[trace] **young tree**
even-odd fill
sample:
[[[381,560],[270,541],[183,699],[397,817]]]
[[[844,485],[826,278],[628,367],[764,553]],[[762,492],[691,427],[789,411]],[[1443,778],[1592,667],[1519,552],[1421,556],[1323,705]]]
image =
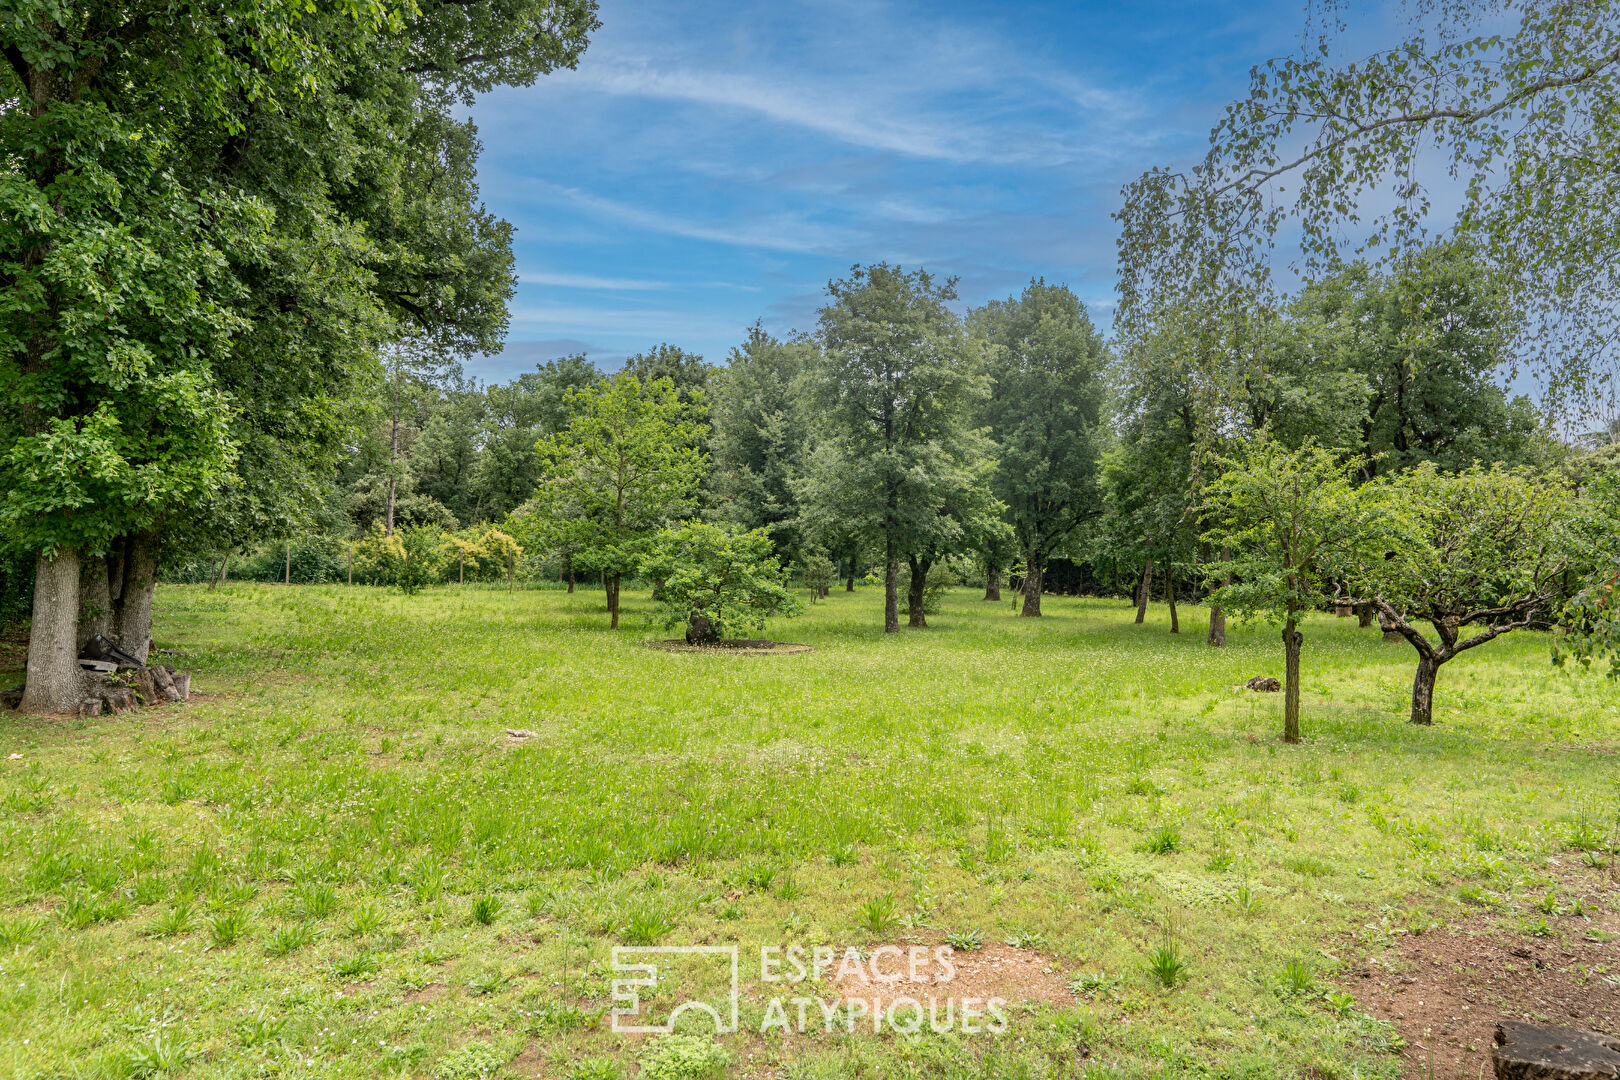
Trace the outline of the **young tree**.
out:
[[[1432,724],[1434,687],[1440,666],[1458,655],[1552,614],[1560,596],[1564,574],[1571,564],[1567,525],[1573,500],[1568,483],[1560,477],[1478,465],[1459,473],[1444,473],[1426,462],[1366,490],[1366,497],[1377,500],[1378,543],[1357,553],[1350,584],[1360,599],[1374,604],[1385,625],[1399,633],[1419,653],[1411,700],[1411,723]],[[1413,625],[1425,621],[1432,627],[1432,639]]]
[[[1067,288],[1035,280],[1016,298],[993,302],[969,314],[969,326],[983,344],[990,391],[979,417],[995,445],[997,465],[990,485],[1003,504],[1025,566],[1023,616],[1040,616],[1042,572],[1047,560],[1084,519],[1099,513],[1101,500],[1098,482],[1106,350],[1081,301]]]
[[[685,624],[688,644],[711,645],[745,630],[762,631],[768,616],[797,614],[803,606],[786,584],[786,571],[776,559],[772,539],[762,530],[738,532],[707,523],[693,521],[657,534],[642,564],[642,573],[663,583],[658,597],[669,627]]]
[[[938,282],[925,271],[909,272],[882,262],[869,267],[855,266],[848,278],[828,283],[829,302],[820,314],[821,353],[811,362],[806,380],[825,438],[801,487],[811,514],[842,522],[846,530],[872,536],[884,551],[885,632],[899,632],[898,579],[902,555],[924,556],[964,537],[961,519],[947,512],[947,496],[964,489],[963,478],[984,445],[967,427],[967,418],[984,392],[975,349],[946,303],[956,298],[953,281]]]
[[[1221,568],[1232,580],[1210,580],[1216,598],[1225,608],[1243,616],[1281,622],[1285,656],[1284,742],[1300,741],[1300,660],[1303,637],[1298,625],[1304,616],[1319,606],[1327,589],[1344,567],[1369,540],[1368,508],[1350,481],[1358,462],[1309,443],[1290,451],[1262,433],[1244,443],[1206,488],[1206,519],[1212,523],[1204,540],[1231,552],[1231,561]]]
[[[540,441],[541,477],[524,519],[556,550],[574,551],[576,560],[603,573],[612,628],[618,627],[620,582],[624,575],[635,573],[648,552],[647,543],[658,530],[691,514],[707,459],[695,444],[706,436],[707,427],[690,419],[691,407],[682,404],[673,383],[664,377],[647,383],[623,371],[613,378],[569,394],[571,418],[565,429]],[[699,407],[704,402],[700,391],[693,400]]]

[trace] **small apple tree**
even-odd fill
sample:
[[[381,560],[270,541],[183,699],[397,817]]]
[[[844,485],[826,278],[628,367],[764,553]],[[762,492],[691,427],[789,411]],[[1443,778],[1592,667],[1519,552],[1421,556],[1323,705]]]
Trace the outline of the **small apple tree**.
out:
[[[1359,601],[1373,604],[1386,628],[1400,634],[1418,652],[1410,719],[1415,724],[1432,724],[1433,696],[1439,667],[1461,653],[1555,615],[1571,553],[1568,526],[1573,497],[1566,479],[1495,466],[1445,474],[1426,462],[1363,490],[1367,501],[1377,507],[1378,542],[1357,551],[1356,564],[1347,575]],[[1432,634],[1419,630],[1427,622]]]
[[[1320,604],[1353,549],[1366,541],[1368,509],[1351,482],[1360,461],[1309,443],[1291,451],[1263,433],[1243,443],[1235,457],[1221,460],[1219,473],[1205,489],[1205,520],[1213,524],[1203,538],[1217,549],[1229,549],[1232,557],[1211,577],[1212,601],[1243,618],[1261,618],[1281,623],[1285,655],[1284,742],[1300,742],[1300,656],[1304,638],[1298,623]]]

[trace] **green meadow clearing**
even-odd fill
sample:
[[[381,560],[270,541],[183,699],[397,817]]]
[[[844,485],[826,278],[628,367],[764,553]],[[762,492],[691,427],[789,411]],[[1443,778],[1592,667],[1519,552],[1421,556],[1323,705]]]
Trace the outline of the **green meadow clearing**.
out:
[[[197,696],[188,704],[93,720],[5,719],[0,732],[0,1077],[635,1077],[1396,1077],[1421,1067],[1399,1030],[1366,1011],[1347,972],[1406,936],[1462,920],[1512,938],[1579,936],[1615,897],[1606,861],[1616,835],[1620,689],[1597,675],[1552,668],[1544,635],[1514,634],[1443,668],[1432,730],[1405,724],[1414,653],[1349,620],[1319,616],[1306,625],[1304,745],[1280,744],[1280,697],[1233,689],[1252,674],[1282,674],[1276,629],[1237,626],[1225,651],[1205,646],[1200,610],[1184,606],[1179,637],[1159,605],[1141,627],[1123,602],[1050,597],[1040,621],[956,589],[928,630],[882,635],[880,591],[839,592],[770,632],[815,650],[790,656],[658,652],[646,593],[626,593],[625,627],[608,633],[600,593],[441,588],[410,597],[374,588],[234,586],[160,588],[155,644],[187,652]],[[608,1031],[610,947],[617,944],[856,945],[978,941],[1043,954],[1067,1000],[1011,1007],[1004,1033],[873,1034],[869,1026],[760,1035],[765,987],[744,960],[740,1035],[718,1037],[719,1054]]]

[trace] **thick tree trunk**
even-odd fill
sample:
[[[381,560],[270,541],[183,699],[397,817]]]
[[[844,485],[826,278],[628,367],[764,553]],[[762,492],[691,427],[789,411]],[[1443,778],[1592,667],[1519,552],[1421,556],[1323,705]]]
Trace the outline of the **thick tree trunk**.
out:
[[[75,649],[77,654],[93,636],[110,634],[112,608],[107,561],[104,556],[83,558],[80,573],[79,598],[79,617]]]
[[[712,620],[707,616],[693,613],[689,618],[688,628],[685,638],[687,643],[697,645],[712,645],[719,642],[719,635]]]
[[[1297,620],[1290,616],[1283,630],[1283,639],[1285,647],[1285,682],[1284,693],[1285,727],[1283,739],[1287,743],[1298,743],[1300,739],[1300,657],[1303,635],[1297,628]]]
[[[1421,654],[1413,683],[1410,721],[1415,724],[1432,725],[1433,697],[1440,660]]]
[[[1043,586],[1043,572],[1040,558],[1033,552],[1026,552],[1026,570],[1022,582],[1023,605],[1021,612],[1021,617],[1042,617],[1041,602]]]
[[[161,543],[161,533],[153,531],[130,534],[123,564],[122,588],[113,608],[114,639],[121,648],[143,664],[147,663],[152,627],[152,604]]]
[[[900,628],[899,622],[898,605],[899,552],[897,542],[892,537],[887,540],[886,547],[885,576],[885,633],[898,633]]]
[[[26,669],[26,683],[20,708],[29,713],[76,713],[85,694],[86,680],[77,660],[77,635],[80,611],[80,556],[77,549],[63,547],[52,559],[41,553],[36,558],[36,574]]]
[[[908,625],[913,628],[927,628],[926,617],[924,610],[926,579],[933,560],[910,558],[909,562],[911,573],[908,594]]]
[[[1375,613],[1373,604],[1369,603],[1356,604],[1356,611],[1358,618],[1358,628],[1366,628],[1372,625],[1374,621]]]
[[[1144,622],[1150,595],[1154,562],[1152,556],[1148,556],[1146,560],[1137,591],[1137,604],[1138,608],[1135,621],[1138,625]]]
[[[1001,601],[1001,568],[990,561],[987,565],[987,580],[986,591],[984,601]]]
[[[617,629],[619,625],[619,596],[620,576],[616,574],[604,575],[604,583],[610,619],[610,628]]]
[[[1171,622],[1170,633],[1179,635],[1179,623],[1177,611],[1174,573],[1172,564],[1167,559],[1166,566],[1166,592]]]

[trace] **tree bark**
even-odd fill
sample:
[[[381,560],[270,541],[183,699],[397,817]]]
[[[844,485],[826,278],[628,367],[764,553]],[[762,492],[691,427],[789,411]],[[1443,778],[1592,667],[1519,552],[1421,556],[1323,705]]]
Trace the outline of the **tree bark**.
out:
[[[908,594],[908,625],[913,628],[926,628],[927,624],[924,608],[927,575],[933,560],[910,557],[909,562],[911,573]]]
[[[572,594],[575,590],[575,573],[573,564],[571,554],[564,554],[564,560],[566,565],[567,579],[567,593]]]
[[[285,546],[285,562],[284,585],[290,586],[290,575],[291,547],[289,539]]]
[[[857,570],[858,550],[851,550],[848,565],[848,574],[845,588],[847,593],[853,593],[855,590],[855,581]]]
[[[619,624],[619,599],[620,575],[614,574],[604,576],[604,581],[610,618],[610,628],[617,629]]]
[[[887,539],[886,548],[885,577],[885,633],[899,633],[898,593],[899,555],[898,544],[892,536]]]
[[[1135,621],[1138,625],[1144,622],[1151,590],[1154,561],[1152,556],[1148,556],[1145,562],[1137,593],[1137,602],[1138,608]]]
[[[1001,568],[990,561],[987,565],[987,580],[986,591],[984,601],[1001,601]]]
[[[701,645],[710,645],[717,644],[720,639],[712,619],[705,615],[693,613],[689,616],[687,632],[685,638],[688,644]]]
[[[1358,619],[1358,628],[1366,628],[1372,625],[1374,620],[1375,614],[1374,606],[1370,603],[1362,603],[1355,606]]]
[[[1026,553],[1026,570],[1022,582],[1023,604],[1020,617],[1042,617],[1041,602],[1043,586],[1043,571],[1040,558],[1032,551]]]
[[[161,545],[161,533],[155,530],[130,534],[123,563],[122,587],[114,604],[112,624],[116,643],[142,664],[147,663],[152,626],[152,604]]]
[[[1415,724],[1432,725],[1433,697],[1438,671],[1441,661],[1437,658],[1420,654],[1419,661],[1413,683],[1410,721]]]
[[[226,566],[228,561],[229,553],[227,550],[222,556],[217,574],[210,580],[209,589],[211,591],[218,585],[224,582],[226,573]],[[350,584],[352,584],[352,551],[349,556],[350,560]]]
[[[399,407],[399,375],[396,369],[392,398],[392,414],[390,438],[389,474],[385,526],[385,535],[392,535],[394,530],[397,475],[396,477],[395,466],[398,453]]]
[[[104,556],[82,558],[79,589],[79,617],[75,649],[77,654],[91,638],[98,634],[105,635],[110,633],[112,608],[107,561]]]
[[[1223,608],[1218,603],[1212,603],[1210,608],[1209,629],[1207,641],[1210,646],[1223,648],[1226,644],[1226,622]],[[1224,565],[1230,561],[1230,550],[1223,547],[1221,551],[1221,561]],[[1223,576],[1223,584],[1230,584],[1230,574],[1229,569]]]
[[[465,552],[458,552],[458,585],[464,585],[464,576]]]
[[[42,551],[36,558],[36,575],[26,669],[26,682],[20,708],[29,713],[76,713],[86,691],[86,680],[77,660],[77,638],[80,610],[80,552],[73,548],[62,548],[50,559]]]
[[[1285,647],[1285,673],[1284,704],[1285,712],[1284,743],[1300,743],[1300,657],[1303,635],[1297,628],[1297,620],[1290,615],[1283,630],[1283,639]]]
[[[1179,623],[1177,611],[1174,573],[1172,563],[1167,559],[1165,569],[1166,592],[1171,623],[1170,632],[1174,634],[1179,634]]]
[[[508,590],[510,594],[514,589],[515,565],[515,557],[509,550],[508,557]],[[617,625],[615,620],[615,626]]]

